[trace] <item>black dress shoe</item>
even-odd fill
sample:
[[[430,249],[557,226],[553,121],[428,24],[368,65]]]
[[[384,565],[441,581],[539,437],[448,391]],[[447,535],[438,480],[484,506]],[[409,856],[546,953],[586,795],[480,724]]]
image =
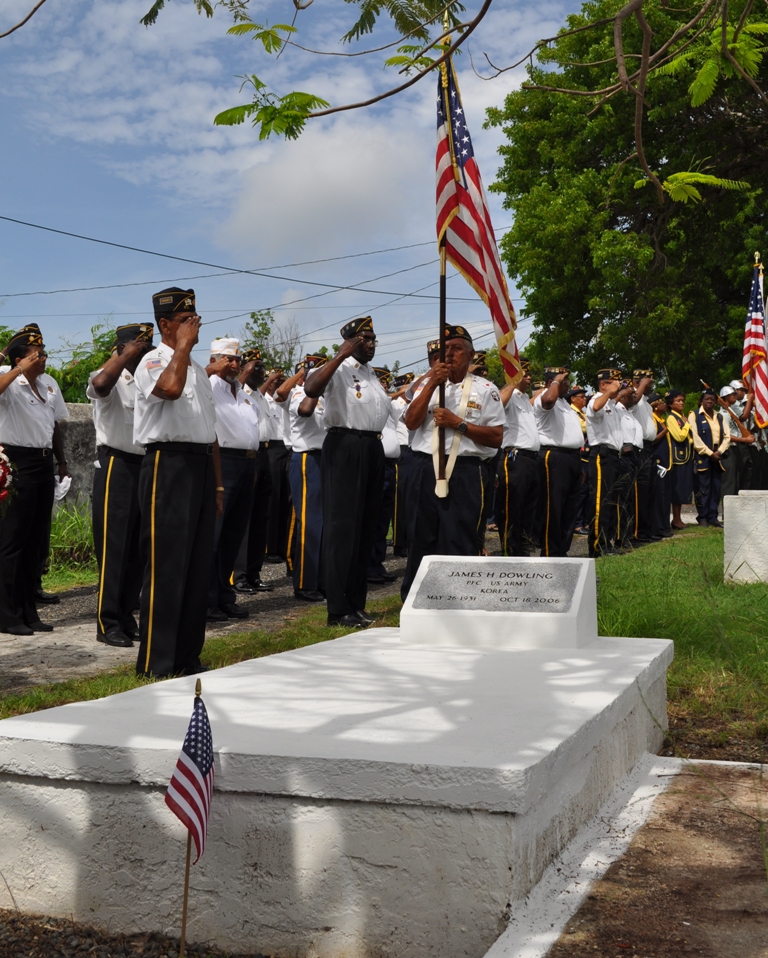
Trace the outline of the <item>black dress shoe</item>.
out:
[[[321,602],[325,601],[325,597],[318,591],[312,590],[307,590],[295,589],[294,594],[295,598],[307,602]]]
[[[203,664],[199,664],[194,666],[189,666],[183,669],[178,673],[176,673],[178,677],[185,676],[190,676],[199,674],[203,674],[211,670],[211,667]]]
[[[26,625],[20,624],[22,625],[13,625],[1,630],[2,633],[18,636],[28,636],[33,634],[33,630]]]
[[[377,620],[375,618],[369,615],[363,610],[357,610],[354,614],[363,625],[368,626],[372,624]]]
[[[249,584],[254,592],[270,592],[274,590],[274,586],[266,584],[260,579],[255,580]]]
[[[138,640],[140,637],[140,633],[138,628],[132,627],[125,627],[121,630],[125,636],[132,640]]]
[[[343,615],[328,615],[327,620],[327,626],[334,626],[353,627],[360,628],[364,626],[363,621],[354,613],[350,613]]]
[[[270,564],[279,564],[284,562],[285,558],[275,554],[267,554],[265,557],[265,561]]]
[[[220,606],[220,610],[229,618],[245,619],[245,618],[249,617],[249,612],[243,608],[234,603],[229,603]]]
[[[381,574],[385,582],[392,582],[396,580],[399,576],[395,574],[387,572],[385,572]]]
[[[206,611],[206,621],[217,622],[226,621],[228,618],[227,614],[223,610],[216,607],[209,607]]]
[[[661,533],[661,538],[670,538],[674,536],[674,534],[671,530],[666,530]]]
[[[123,632],[118,631],[104,634],[97,634],[97,640],[100,642],[110,646],[124,648],[133,647],[133,641]]]
[[[717,519],[713,521],[708,522],[710,527],[723,528],[723,524]]]
[[[371,584],[382,584],[387,581],[383,575],[379,574],[372,575],[367,575],[367,582]]]
[[[38,620],[28,623],[28,627],[34,631],[32,632],[50,632],[54,631],[54,627],[50,625],[39,620]]]
[[[241,594],[255,594],[255,589],[248,582],[245,576],[239,576],[234,582],[233,587],[235,591]]]
[[[37,602],[48,604],[58,604],[61,600],[59,595],[47,592],[42,589],[37,589],[35,593],[35,598]]]

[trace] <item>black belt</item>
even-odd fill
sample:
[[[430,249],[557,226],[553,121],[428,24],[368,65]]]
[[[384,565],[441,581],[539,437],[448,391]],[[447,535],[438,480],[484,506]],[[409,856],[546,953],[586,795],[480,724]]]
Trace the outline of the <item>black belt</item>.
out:
[[[360,437],[381,440],[382,437],[380,432],[365,430],[354,429],[345,427],[330,427],[328,430],[329,433],[342,434],[352,434]]]
[[[143,454],[136,454],[105,445],[102,445],[97,448],[97,455],[102,450],[106,455],[135,464],[140,464],[143,460]]]
[[[2,447],[10,460],[27,458],[33,459],[39,459],[52,457],[53,453],[51,448],[26,447],[7,444],[2,444]]]
[[[285,442],[282,440],[277,439],[273,440],[270,440],[262,444],[267,448],[276,447],[285,447]]]
[[[644,449],[648,449],[652,448],[654,444],[654,440],[650,440],[644,439],[643,442],[643,447]]]
[[[455,465],[459,465],[462,463],[482,463],[490,460],[484,457],[465,455],[467,456],[458,455],[455,461]],[[432,460],[434,455],[414,450],[412,452],[413,456],[420,458]],[[446,455],[446,462],[448,457]]]
[[[257,450],[249,450],[237,448],[223,447],[220,446],[219,451],[222,456],[253,459],[257,457]]]
[[[590,452],[595,452],[595,453],[611,455],[618,457],[620,453],[614,448],[605,444],[597,444],[590,447]]]
[[[579,448],[562,447],[549,445],[543,445],[540,450],[540,452],[555,452],[572,455],[581,456],[581,449]]]
[[[173,442],[161,442],[149,443],[145,446],[148,452],[159,450],[160,451],[171,451],[197,454],[212,455],[214,448],[213,444],[171,441]]]
[[[517,447],[508,447],[505,451],[506,456],[514,456],[521,455],[525,457],[536,459],[538,458],[538,453],[531,450]]]

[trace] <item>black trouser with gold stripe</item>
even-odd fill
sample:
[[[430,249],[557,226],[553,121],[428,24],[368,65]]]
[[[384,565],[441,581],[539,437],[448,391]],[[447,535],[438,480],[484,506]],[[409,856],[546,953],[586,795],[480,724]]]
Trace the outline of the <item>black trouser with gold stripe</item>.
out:
[[[432,455],[414,451],[414,465],[409,481],[410,504],[408,538],[409,544],[407,565],[401,589],[401,598],[405,600],[424,556],[432,554],[462,556],[475,556],[479,554],[478,533],[483,518],[486,475],[481,457],[469,456],[458,456],[450,479],[448,497],[438,498],[435,493],[435,475]]]
[[[274,440],[269,442],[268,455],[272,484],[272,493],[271,504],[267,522],[267,530],[266,553],[286,560],[288,555],[288,540],[291,517],[291,493],[288,476],[288,470],[291,453],[282,440]]]
[[[208,606],[214,608],[236,603],[237,595],[232,584],[232,574],[237,556],[248,529],[247,520],[251,507],[256,467],[256,451],[220,447],[221,470],[224,499],[222,516],[215,519],[214,548]]]
[[[372,576],[387,572],[383,564],[386,557],[387,534],[393,521],[396,492],[396,480],[398,460],[385,458],[384,480],[382,494],[382,501],[375,530],[373,543],[368,566],[368,575]]]
[[[322,453],[319,449],[306,452],[292,452],[289,468],[289,476],[294,514],[292,538],[293,590],[316,591],[323,586],[320,567],[323,524],[321,468]]]
[[[543,526],[541,536],[541,557],[565,557],[570,549],[575,529],[581,493],[581,467],[580,450],[554,446],[543,446],[539,453],[540,495],[543,499]]]
[[[55,484],[51,449],[21,447],[6,445],[5,451],[11,462],[13,471],[12,494],[5,514],[0,521],[0,631],[12,627],[39,621],[35,600],[41,558],[46,552],[50,534],[51,515]]]
[[[141,554],[145,565],[140,612],[140,644],[136,669],[138,674],[163,677],[197,669],[204,640],[216,514],[215,479],[211,445],[170,442],[148,444],[139,479],[139,497],[141,505]]]
[[[326,589],[328,615],[337,616],[364,610],[367,596],[367,569],[381,503],[384,477],[384,454],[380,434],[348,430],[336,427],[329,429],[324,443],[322,459],[323,531],[322,559]]]
[[[99,446],[97,450],[99,466],[94,471],[92,502],[92,517],[94,546],[99,569],[99,586],[97,602],[97,635],[137,629],[133,613],[138,607],[144,571],[140,551],[140,527],[139,478],[143,456],[129,453],[107,446]]]
[[[617,496],[618,492],[617,481],[619,474],[619,452],[610,446],[597,444],[590,448],[589,470],[590,491],[592,496],[590,510],[589,557],[596,557],[612,546],[617,534],[618,516]]]
[[[407,522],[408,480],[413,466],[412,451],[408,445],[400,445],[400,458],[395,463],[395,499],[393,517],[393,551],[395,555],[403,555],[407,547]]]
[[[539,493],[539,471],[538,454],[530,450],[520,449],[511,449],[501,455],[497,470],[498,484],[496,491],[494,515],[499,531],[502,554],[512,556],[529,556],[534,546],[534,531]]]
[[[639,534],[639,515],[638,486],[637,482],[640,470],[640,450],[634,446],[623,449],[619,462],[619,473],[617,481],[618,493],[618,521],[616,538],[618,543],[625,545],[629,544],[630,539],[637,539]]]

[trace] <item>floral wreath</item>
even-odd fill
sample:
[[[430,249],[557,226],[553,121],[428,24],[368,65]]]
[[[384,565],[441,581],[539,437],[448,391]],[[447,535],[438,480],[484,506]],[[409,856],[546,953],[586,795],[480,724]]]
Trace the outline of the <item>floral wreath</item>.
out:
[[[2,515],[7,507],[12,492],[11,487],[13,479],[13,472],[10,460],[6,454],[3,446],[0,444],[0,515]]]

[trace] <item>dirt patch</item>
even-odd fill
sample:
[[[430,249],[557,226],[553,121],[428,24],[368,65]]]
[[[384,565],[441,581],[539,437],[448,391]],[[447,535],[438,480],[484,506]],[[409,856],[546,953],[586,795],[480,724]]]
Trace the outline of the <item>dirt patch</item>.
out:
[[[692,765],[675,778],[669,789],[656,800],[650,820],[639,830],[624,858],[610,867],[549,953],[549,958],[612,958],[629,955],[639,958],[680,958],[691,954],[708,958],[766,958],[768,954],[768,884],[761,820],[768,821],[768,783],[757,769]]]
[[[732,761],[761,763],[768,761],[768,741],[740,736],[737,730],[739,726],[734,717],[722,718],[712,718],[692,715],[672,702],[668,702],[669,735],[665,741],[662,755],[697,760]]]

